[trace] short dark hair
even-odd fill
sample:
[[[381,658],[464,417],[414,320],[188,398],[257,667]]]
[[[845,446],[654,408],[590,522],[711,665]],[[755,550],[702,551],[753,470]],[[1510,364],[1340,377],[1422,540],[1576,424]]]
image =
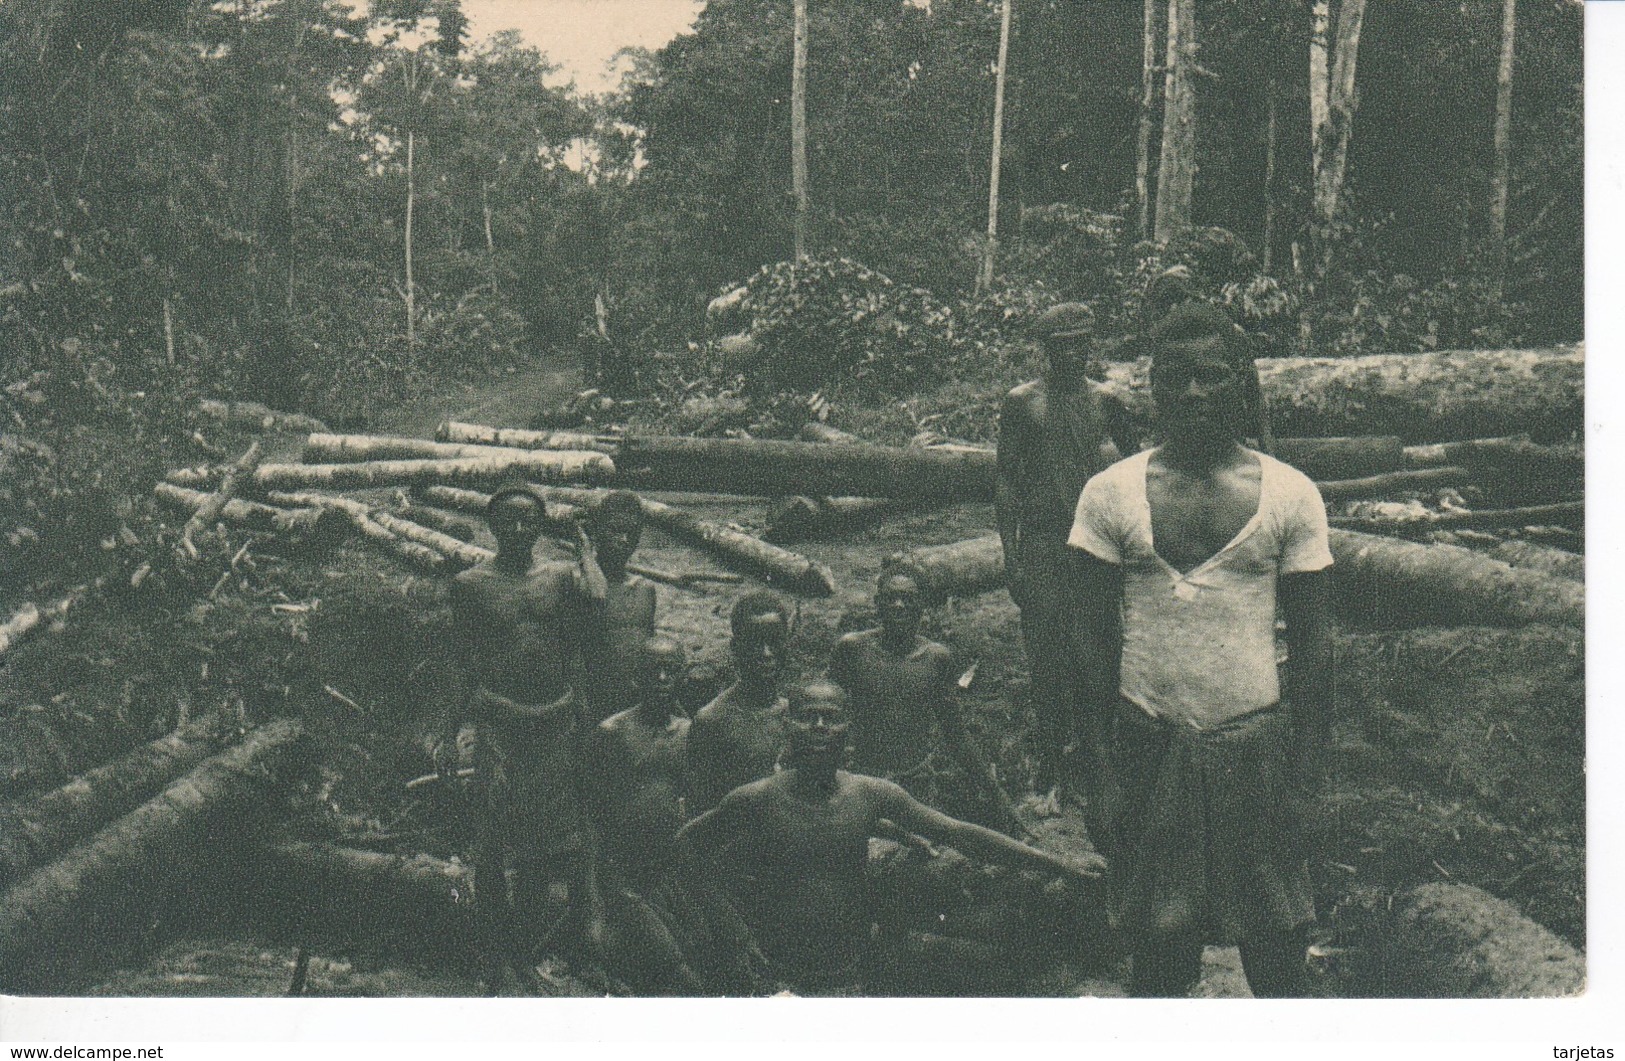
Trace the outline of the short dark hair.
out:
[[[517,482],[501,486],[491,495],[486,505],[485,512],[487,519],[502,505],[512,500],[519,499],[532,501],[545,515],[546,511],[545,500],[537,490],[527,483]]]
[[[794,685],[788,692],[786,698],[791,711],[814,697],[814,691],[832,691],[838,695],[843,707],[848,702],[848,695],[844,687],[829,678],[816,678]]]
[[[609,492],[600,497],[588,512],[589,521],[595,524],[620,516],[635,517],[641,521],[643,514],[641,502],[637,495],[630,490],[618,489]]]
[[[735,636],[739,635],[747,623],[756,618],[769,614],[776,614],[787,626],[789,622],[789,614],[781,598],[777,595],[765,590],[754,590],[743,595],[736,602],[730,614],[730,631]]]
[[[905,560],[900,560],[884,565],[876,579],[876,590],[890,579],[902,577],[912,580],[917,588],[923,592],[925,584],[922,572],[916,564]]]
[[[1223,311],[1208,303],[1197,301],[1186,301],[1174,306],[1152,328],[1150,334],[1153,362],[1158,350],[1164,346],[1188,343],[1216,337],[1223,340],[1226,357],[1236,366],[1251,369],[1253,360],[1251,345],[1245,333]]]

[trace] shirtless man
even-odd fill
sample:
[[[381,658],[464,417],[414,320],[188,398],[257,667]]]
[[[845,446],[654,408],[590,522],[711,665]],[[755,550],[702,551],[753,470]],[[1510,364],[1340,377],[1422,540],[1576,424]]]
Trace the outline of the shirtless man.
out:
[[[1091,835],[1113,863],[1123,929],[1134,957],[1131,992],[1141,996],[1180,995],[1196,982],[1204,942],[1237,941],[1254,995],[1284,998],[1305,993],[1304,950],[1315,915],[1301,836],[1302,817],[1321,774],[1317,762],[1329,729],[1328,538],[1324,505],[1313,483],[1299,471],[1237,442],[1257,420],[1246,399],[1255,370],[1245,339],[1222,313],[1204,304],[1177,305],[1152,331],[1152,388],[1163,444],[1114,464],[1089,482],[1079,501],[1071,537],[1084,608],[1077,617],[1085,694],[1110,725],[1099,730],[1096,754],[1105,767],[1091,803]],[[1277,612],[1285,621],[1290,658],[1284,684],[1278,672],[1274,632]]]
[[[1043,790],[1059,783],[1058,770],[1064,750],[1076,740],[1080,706],[1074,659],[1076,592],[1065,538],[1083,484],[1115,458],[1115,449],[1107,439],[1098,402],[1085,376],[1086,345],[1092,330],[1092,313],[1080,303],[1064,303],[1044,312],[1032,326],[1049,360],[1046,377],[1014,387],[1005,400],[1000,414],[997,459],[996,509],[1011,595],[1021,612],[1021,626],[1030,668],[1030,698],[1035,714],[1039,761],[1035,787]]]
[[[958,668],[950,649],[917,633],[923,613],[918,575],[906,566],[888,569],[878,577],[875,601],[880,627],[846,634],[837,643],[829,664],[829,677],[850,694],[853,739],[850,765],[855,771],[897,781],[918,799],[939,809],[960,802],[971,803],[977,817],[1014,836],[1025,833],[1006,798],[995,783],[989,766],[966,732],[956,702]],[[944,762],[944,747],[952,762]]]
[[[738,679],[695,715],[689,737],[690,811],[697,814],[715,806],[730,790],[774,772],[786,736],[785,703],[778,690],[787,661],[789,617],[780,598],[764,590],[746,594],[736,602],[731,614],[731,651]]]
[[[606,581],[606,596],[602,608],[593,610],[588,635],[582,640],[586,677],[584,722],[591,726],[625,708],[634,701],[635,681],[643,644],[655,631],[656,593],[652,583],[625,570],[638,545],[643,527],[643,512],[637,495],[623,489],[607,493],[587,514],[586,534],[596,552],[596,561]]]
[[[1033,849],[994,831],[949,817],[919,803],[893,782],[839,770],[848,739],[844,692],[835,684],[821,680],[796,687],[789,700],[789,742],[784,770],[733,790],[714,809],[685,825],[677,840],[700,862],[724,856],[747,922],[781,978],[802,992],[848,994],[860,990],[872,932],[865,874],[869,840],[883,831],[883,821],[988,862],[1084,879],[1098,876],[1104,864],[1096,855],[1073,862]]]
[[[450,589],[456,645],[465,674],[477,689],[463,717],[476,722],[475,772],[483,804],[473,862],[479,898],[476,907],[490,990],[499,990],[510,972],[526,981],[534,935],[545,916],[550,878],[562,879],[569,889],[569,942],[584,946],[590,957],[602,939],[602,918],[595,877],[594,831],[576,786],[576,735],[579,634],[585,616],[603,596],[602,577],[585,547],[579,565],[552,563],[532,567],[532,553],[545,521],[544,501],[526,486],[497,490],[488,505],[487,522],[498,546],[495,559],[457,575]],[[510,895],[505,871],[515,871]]]

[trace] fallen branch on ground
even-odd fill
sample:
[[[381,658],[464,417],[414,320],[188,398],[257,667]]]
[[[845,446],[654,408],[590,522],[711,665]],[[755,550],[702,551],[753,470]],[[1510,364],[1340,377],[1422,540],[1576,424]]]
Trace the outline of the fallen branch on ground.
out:
[[[320,420],[301,414],[278,411],[256,402],[203,400],[198,404],[198,412],[229,427],[241,430],[294,433],[324,432],[329,429]]]
[[[620,441],[619,436],[607,434],[591,434],[563,431],[538,431],[498,428],[475,424],[446,421],[440,424],[435,433],[436,441],[501,446],[525,449],[560,450],[593,450],[613,454],[617,452]]]
[[[259,442],[255,441],[239,459],[227,468],[214,492],[206,496],[183,527],[180,543],[180,548],[187,558],[196,561],[200,555],[195,543],[196,537],[213,529],[220,518],[221,512],[247,478],[251,476],[260,463],[262,451]]]

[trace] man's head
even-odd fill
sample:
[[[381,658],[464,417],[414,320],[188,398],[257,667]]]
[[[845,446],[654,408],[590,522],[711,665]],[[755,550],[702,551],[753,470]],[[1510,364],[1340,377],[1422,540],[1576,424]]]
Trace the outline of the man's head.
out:
[[[612,573],[621,571],[638,546],[643,526],[643,514],[640,500],[635,493],[625,490],[615,490],[604,495],[590,511],[585,529],[597,552],[597,559],[601,568]]]
[[[786,664],[789,633],[789,616],[781,600],[774,594],[764,591],[754,591],[741,597],[735,605],[731,614],[731,650],[739,679],[745,685],[759,689],[767,689],[776,686],[782,675]]]
[[[923,614],[922,593],[918,571],[910,565],[900,564],[889,567],[881,573],[877,581],[875,605],[882,628],[887,634],[900,637],[914,635]]]
[[[685,664],[685,654],[680,644],[669,637],[656,635],[643,641],[638,676],[638,688],[645,704],[663,707],[669,710],[675,709],[677,691]]]
[[[1257,421],[1258,379],[1248,338],[1221,310],[1202,302],[1186,302],[1173,307],[1151,332],[1151,383],[1159,424],[1166,439],[1209,445],[1227,444],[1246,436]]]
[[[1065,380],[1076,379],[1082,375],[1089,340],[1094,331],[1094,315],[1087,305],[1075,302],[1059,304],[1047,310],[1033,322],[1032,331],[1042,347],[1048,360],[1051,376]]]
[[[847,693],[837,684],[827,680],[815,680],[798,685],[789,692],[787,719],[789,723],[789,761],[794,764],[822,763],[826,765],[838,765],[846,750],[849,725],[846,714]]]
[[[499,553],[509,555],[522,554],[528,556],[540,536],[546,520],[545,502],[533,489],[525,485],[514,485],[501,488],[493,494],[486,508],[487,524],[497,542]]]

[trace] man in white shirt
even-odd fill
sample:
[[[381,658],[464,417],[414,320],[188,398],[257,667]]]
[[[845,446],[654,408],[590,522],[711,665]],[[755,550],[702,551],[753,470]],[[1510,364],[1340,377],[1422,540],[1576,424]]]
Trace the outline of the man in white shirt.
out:
[[[1194,301],[1175,307],[1152,332],[1152,387],[1163,444],[1114,464],[1087,483],[1070,534],[1080,581],[1081,679],[1102,770],[1092,804],[1094,840],[1113,864],[1122,925],[1135,958],[1130,992],[1140,996],[1183,995],[1197,980],[1204,942],[1237,942],[1255,995],[1287,998],[1305,992],[1303,955],[1315,911],[1300,840],[1302,811],[1318,779],[1317,758],[1327,739],[1330,698],[1327,519],[1317,488],[1303,473],[1238,442],[1256,422],[1256,372],[1244,337],[1220,311]],[[1277,613],[1284,619],[1290,658],[1284,690],[1278,670],[1274,632]]]

